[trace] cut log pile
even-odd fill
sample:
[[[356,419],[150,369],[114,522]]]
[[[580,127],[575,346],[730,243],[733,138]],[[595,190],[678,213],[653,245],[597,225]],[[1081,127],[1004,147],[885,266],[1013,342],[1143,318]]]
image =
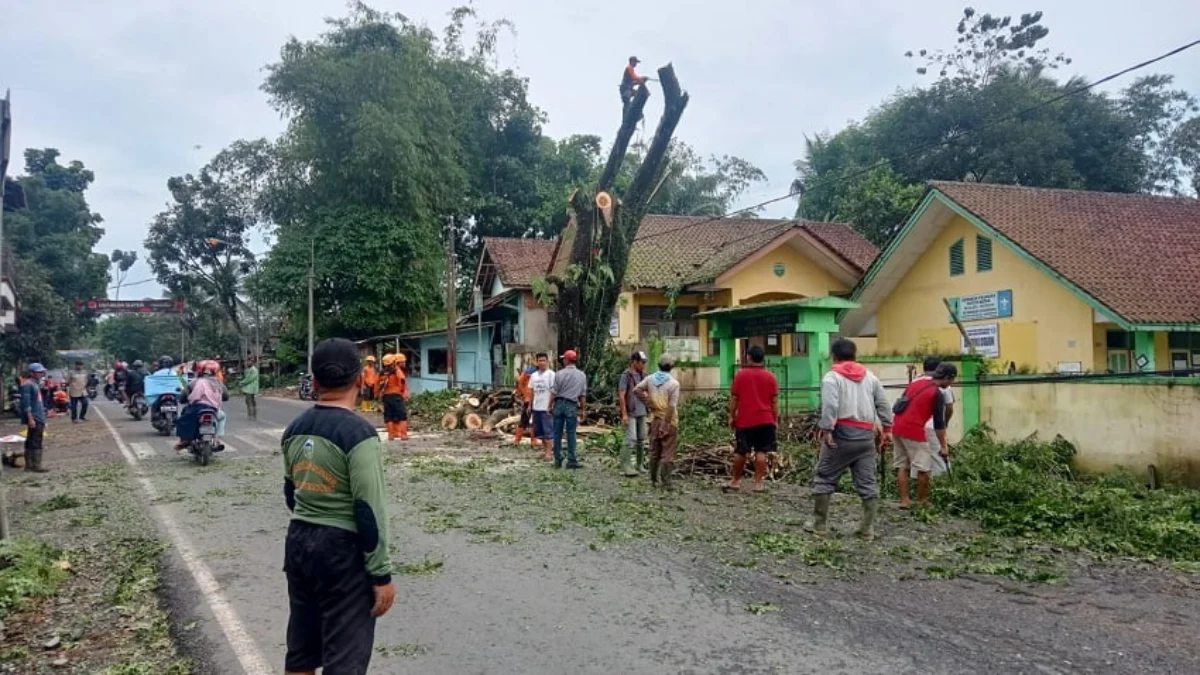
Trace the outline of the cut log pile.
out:
[[[727,439],[717,442],[681,446],[677,452],[676,468],[686,474],[720,477],[729,476],[734,451],[734,436],[731,430]],[[778,432],[778,442],[805,445],[816,445],[818,441],[818,415],[807,415],[785,419]],[[796,459],[785,453],[777,452],[769,455],[768,477],[774,480],[785,480],[797,471],[805,468],[798,465]],[[747,471],[753,471],[748,463]]]
[[[522,402],[514,390],[505,389],[493,391],[463,391],[458,398],[440,418],[440,428],[447,430],[463,429],[490,434],[494,431],[512,435],[520,420]],[[617,406],[608,404],[587,405],[587,413],[578,430],[581,435],[603,431],[620,422],[620,413]]]

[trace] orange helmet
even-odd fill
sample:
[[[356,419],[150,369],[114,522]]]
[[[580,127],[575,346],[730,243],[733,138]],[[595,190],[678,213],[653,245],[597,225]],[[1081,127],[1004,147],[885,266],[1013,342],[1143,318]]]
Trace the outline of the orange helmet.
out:
[[[393,365],[396,360],[396,354],[389,354],[384,355],[382,362],[385,367]]]
[[[212,360],[207,360],[199,362],[198,366],[200,374],[211,375],[216,375],[220,369],[219,362]]]
[[[375,362],[377,358],[373,355],[368,355],[365,360],[368,362]],[[386,362],[386,357],[385,360]]]
[[[395,363],[402,364],[406,363],[406,356],[401,353],[395,355]]]

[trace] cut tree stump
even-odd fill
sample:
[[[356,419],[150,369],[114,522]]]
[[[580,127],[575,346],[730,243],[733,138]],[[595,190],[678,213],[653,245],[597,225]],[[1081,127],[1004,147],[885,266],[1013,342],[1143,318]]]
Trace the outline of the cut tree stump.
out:
[[[448,412],[441,417],[440,424],[441,427],[446,430],[453,430],[459,427],[459,416],[457,412]]]
[[[478,414],[474,412],[469,412],[464,416],[463,420],[465,428],[472,430],[478,430],[482,428],[484,423],[483,418]]]

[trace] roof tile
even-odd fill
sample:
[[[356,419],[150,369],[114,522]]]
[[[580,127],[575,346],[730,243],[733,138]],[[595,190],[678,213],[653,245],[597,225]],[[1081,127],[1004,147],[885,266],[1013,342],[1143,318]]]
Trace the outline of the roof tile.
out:
[[[483,240],[485,248],[495,267],[502,284],[509,288],[529,288],[534,277],[546,275],[556,245],[554,240],[492,237],[485,237]]]
[[[1200,255],[1200,200],[1188,198],[936,181],[929,185],[975,215],[1022,249],[1127,320],[1136,323],[1200,323]]]

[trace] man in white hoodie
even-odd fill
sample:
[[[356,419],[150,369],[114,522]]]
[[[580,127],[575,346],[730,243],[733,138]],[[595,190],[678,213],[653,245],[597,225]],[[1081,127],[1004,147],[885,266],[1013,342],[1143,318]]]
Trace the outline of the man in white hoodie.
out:
[[[834,365],[823,378],[821,387],[820,452],[813,483],[814,517],[806,529],[817,534],[826,532],[831,497],[841,476],[847,469],[851,470],[854,487],[862,499],[863,513],[856,535],[867,540],[874,539],[874,522],[878,506],[878,490],[875,454],[878,446],[875,441],[876,425],[882,425],[883,444],[887,443],[891,435],[892,414],[882,386],[876,376],[856,361],[856,344],[848,339],[838,339],[830,346]]]

